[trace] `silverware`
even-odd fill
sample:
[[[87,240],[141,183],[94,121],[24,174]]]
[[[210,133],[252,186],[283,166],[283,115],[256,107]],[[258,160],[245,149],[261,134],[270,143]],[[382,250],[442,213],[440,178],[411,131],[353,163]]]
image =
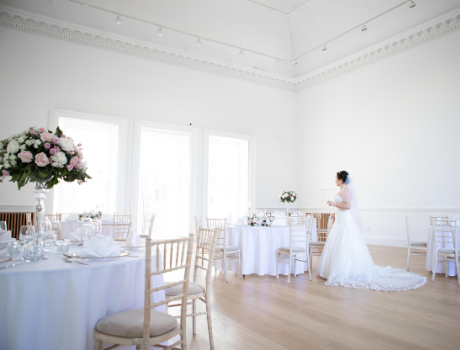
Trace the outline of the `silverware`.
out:
[[[6,266],[0,268],[0,270],[3,269],[9,268],[21,265],[23,264],[21,263],[17,264],[14,264]]]
[[[67,258],[63,258],[63,259],[66,263],[70,263],[75,262],[83,265],[87,265],[89,264],[78,261],[71,260]]]
[[[138,258],[141,256],[134,256],[128,255],[126,256],[122,256],[125,257],[134,258]]]

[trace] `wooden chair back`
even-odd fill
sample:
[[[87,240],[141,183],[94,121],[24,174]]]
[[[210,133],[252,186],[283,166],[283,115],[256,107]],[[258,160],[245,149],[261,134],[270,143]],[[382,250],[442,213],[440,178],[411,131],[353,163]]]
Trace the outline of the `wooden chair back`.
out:
[[[207,219],[207,228],[213,230],[218,230],[218,235],[217,240],[216,247],[221,247],[223,248],[223,252],[226,252],[226,219],[205,218]]]
[[[132,222],[131,219],[131,214],[114,214],[113,217],[113,222],[116,223],[123,223],[128,224]]]
[[[194,282],[196,282],[197,275],[198,269],[203,269],[206,273],[206,291],[208,292],[211,282],[211,271],[213,266],[216,262],[214,260],[215,250],[219,233],[218,229],[211,229],[199,227],[198,229],[197,240],[196,255],[194,277]],[[207,258],[203,256],[204,255],[199,253],[204,250],[209,251],[209,255]],[[203,261],[207,261],[207,267],[203,267]],[[200,258],[201,262],[198,262]]]
[[[181,339],[168,347],[175,348],[181,344],[185,344],[180,347],[186,348],[186,322],[187,304],[189,285],[194,235],[190,233],[189,237],[176,239],[166,240],[152,241],[151,237],[146,238],[145,267],[145,286],[144,309],[143,340],[142,350],[149,350],[150,328],[150,310],[158,306],[170,303],[170,302],[181,299],[181,315],[180,319]],[[150,277],[184,269],[183,279],[176,282],[168,283],[160,287],[155,288],[151,288],[151,278]],[[174,287],[179,285],[183,286],[182,293],[176,296],[166,297],[163,301],[152,303],[151,298],[152,293]],[[156,252],[156,271],[152,271],[152,252]],[[159,260],[162,253],[163,261]]]
[[[304,248],[307,255],[308,253],[308,243],[311,236],[312,227],[313,223],[313,219],[305,217],[294,217],[289,220],[290,232],[290,253],[292,253],[293,247],[300,247]]]
[[[148,237],[153,238],[153,227],[155,218],[155,214],[152,214],[150,220],[148,233]]]
[[[195,223],[195,230],[197,231],[195,231],[198,236],[199,228],[202,227],[202,217],[200,216],[196,216],[194,217]]]
[[[61,214],[57,213],[55,214],[45,214],[45,216],[47,219],[48,217],[51,222],[56,221],[62,221],[61,218],[62,218]]]
[[[429,219],[430,217],[430,225],[433,225],[433,222],[436,221],[443,221],[448,220],[448,216],[442,217],[431,217],[430,215]]]
[[[451,221],[447,220],[434,220],[432,225],[436,240],[437,247],[441,244],[443,248],[447,248],[454,249],[456,253],[458,251],[457,238],[457,225],[456,220]]]
[[[320,213],[315,213],[311,216],[315,219],[316,219],[316,226],[317,230],[320,229],[321,218],[322,214]]]
[[[116,223],[112,224],[102,223],[102,233],[104,236],[108,236],[112,235],[113,239],[116,241],[126,241],[128,237],[130,229],[132,224],[130,222],[129,224],[125,223]]]

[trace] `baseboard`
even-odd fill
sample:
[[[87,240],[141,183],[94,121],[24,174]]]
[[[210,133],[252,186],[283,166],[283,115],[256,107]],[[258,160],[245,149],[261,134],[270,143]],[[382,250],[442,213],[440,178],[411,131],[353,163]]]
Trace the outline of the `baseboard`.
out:
[[[403,247],[407,247],[407,238],[393,237],[383,236],[363,235],[364,238],[367,244],[386,246]],[[421,241],[418,238],[417,241]]]

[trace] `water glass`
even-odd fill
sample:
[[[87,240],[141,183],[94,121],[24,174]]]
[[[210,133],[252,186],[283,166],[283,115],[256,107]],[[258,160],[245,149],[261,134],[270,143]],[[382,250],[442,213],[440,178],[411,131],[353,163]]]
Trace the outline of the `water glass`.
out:
[[[6,232],[7,230],[7,225],[6,221],[0,221],[0,233]]]
[[[22,226],[20,230],[19,238],[22,242],[26,243],[32,241],[34,238],[35,234],[35,230],[34,226],[30,225],[26,225],[28,226]]]
[[[99,234],[102,233],[102,224],[100,220],[96,220],[92,222],[93,228],[93,235]]]
[[[11,257],[14,257],[20,254],[20,250],[21,246],[20,242],[16,241],[12,241],[8,243],[7,250],[7,255]]]
[[[93,236],[92,231],[92,224],[83,224],[81,230],[81,235],[84,241],[90,240]]]
[[[24,253],[23,257],[25,261],[30,262],[32,262],[37,261],[41,259],[43,254],[43,243],[41,239],[37,238],[38,239],[34,239],[26,244],[24,249]]]
[[[56,244],[57,248],[57,252],[60,253],[64,254],[68,253],[69,249],[69,242],[65,241],[57,241]]]

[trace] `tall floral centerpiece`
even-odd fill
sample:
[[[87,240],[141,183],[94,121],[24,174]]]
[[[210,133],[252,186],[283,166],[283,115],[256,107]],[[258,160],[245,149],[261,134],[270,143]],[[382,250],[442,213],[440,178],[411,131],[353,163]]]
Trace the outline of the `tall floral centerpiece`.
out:
[[[43,220],[45,211],[44,202],[48,190],[59,183],[61,179],[67,182],[76,181],[80,184],[91,178],[86,172],[87,168],[87,163],[83,161],[82,144],[75,145],[74,139],[63,134],[59,127],[53,132],[44,128],[32,127],[19,134],[10,135],[7,139],[0,141],[0,167],[1,171],[0,182],[9,176],[11,182],[16,182],[19,190],[29,182],[35,182],[36,206],[36,224],[40,228]]]
[[[295,191],[289,190],[286,190],[282,191],[279,197],[279,201],[285,203],[286,205],[287,216],[289,217],[289,204],[295,202],[297,198],[297,194]]]

